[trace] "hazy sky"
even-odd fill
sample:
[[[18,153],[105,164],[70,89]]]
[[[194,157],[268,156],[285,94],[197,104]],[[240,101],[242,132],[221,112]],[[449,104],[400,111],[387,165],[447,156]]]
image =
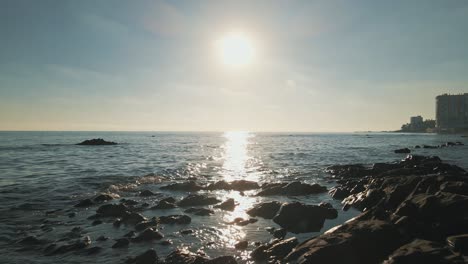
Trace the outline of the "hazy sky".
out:
[[[468,92],[468,1],[419,1],[415,0],[389,1],[308,1],[85,1],[32,1],[4,0],[0,2],[0,130],[176,130],[320,131],[397,130],[412,114],[434,119],[435,96],[444,93]],[[253,44],[255,55],[251,64],[240,67],[228,67],[222,63],[214,43],[228,33],[233,31],[246,33]]]

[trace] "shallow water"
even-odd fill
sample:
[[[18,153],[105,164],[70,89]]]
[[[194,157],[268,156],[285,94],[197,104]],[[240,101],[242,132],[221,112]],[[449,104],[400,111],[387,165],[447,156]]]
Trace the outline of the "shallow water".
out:
[[[121,262],[128,256],[133,256],[154,247],[162,258],[177,247],[186,247],[193,251],[201,250],[210,256],[227,255],[237,255],[241,262],[246,259],[252,244],[247,251],[236,251],[233,244],[241,240],[265,242],[273,238],[264,228],[269,226],[278,227],[272,221],[259,218],[259,222],[242,227],[225,223],[237,217],[247,217],[244,211],[257,202],[272,200],[289,201],[296,200],[312,204],[328,201],[339,209],[341,205],[326,194],[301,197],[254,197],[252,192],[246,192],[243,196],[238,192],[217,191],[212,193],[222,199],[233,198],[240,204],[234,212],[216,211],[215,216],[192,216],[192,223],[186,226],[163,226],[162,232],[166,238],[173,241],[173,245],[163,247],[159,242],[131,244],[128,249],[112,249],[113,238],[119,238],[133,229],[130,225],[115,229],[110,218],[103,224],[94,226],[86,218],[95,213],[96,206],[89,209],[76,209],[72,206],[79,200],[103,191],[117,192],[121,197],[156,204],[160,196],[144,198],[138,197],[138,191],[148,189],[167,197],[182,198],[187,193],[161,191],[159,187],[175,181],[183,181],[190,177],[195,177],[202,182],[206,181],[243,179],[261,182],[287,181],[298,180],[332,187],[334,183],[324,172],[325,167],[335,164],[389,162],[404,158],[406,154],[394,154],[393,149],[418,145],[438,145],[448,141],[461,141],[468,145],[468,140],[457,135],[373,133],[325,134],[271,133],[198,133],[105,132],[0,132],[0,247],[1,263],[57,263],[86,263],[91,262],[110,263]],[[92,246],[99,246],[104,249],[96,255],[88,256],[81,251],[54,256],[45,256],[41,248],[26,250],[16,242],[27,235],[35,235],[39,238],[66,243],[71,229],[78,226],[83,228],[80,235],[89,235],[93,241]],[[468,146],[435,149],[412,149],[415,154],[437,155],[445,161],[468,169]],[[98,137],[121,143],[115,146],[78,146],[73,144],[84,140]],[[336,220],[327,220],[322,232],[357,215],[356,211],[341,211]],[[147,217],[183,213],[179,208],[163,211],[148,210],[141,212]],[[319,233],[296,234],[300,241]],[[101,234],[112,238],[104,242],[95,241]],[[191,229],[195,232],[186,236],[179,233],[185,229]],[[66,216],[71,212],[77,212],[77,216],[72,218]]]

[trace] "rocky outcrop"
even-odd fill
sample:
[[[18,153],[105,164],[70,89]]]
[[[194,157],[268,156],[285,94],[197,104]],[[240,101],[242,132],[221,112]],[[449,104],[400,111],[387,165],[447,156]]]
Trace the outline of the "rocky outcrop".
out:
[[[252,208],[248,210],[247,211],[246,213],[250,215],[255,217],[256,216],[261,217],[267,219],[271,219],[276,215],[279,210],[281,206],[281,203],[276,201],[273,201],[269,202],[264,202],[256,205]]]
[[[160,263],[159,260],[158,256],[155,250],[154,249],[150,249],[140,255],[127,259],[125,263],[130,264],[155,264]]]
[[[244,180],[238,180],[230,182],[223,181],[219,181],[208,185],[205,189],[208,190],[226,190],[245,191],[250,190],[259,189],[260,187],[257,182]]]
[[[332,219],[336,218],[338,214],[337,210],[328,206],[307,205],[299,202],[294,202],[292,203],[286,203],[282,205],[278,213],[273,219],[273,221],[288,231],[295,233],[315,232],[320,230],[323,226],[326,219]]]
[[[204,186],[198,185],[198,183],[194,181],[187,181],[189,182],[175,183],[165,186],[164,186],[159,189],[166,190],[179,191],[192,192],[196,192],[204,189]]]
[[[294,237],[284,240],[274,240],[270,243],[261,245],[253,250],[251,254],[251,258],[257,262],[280,263],[288,263],[282,260],[293,250],[293,248],[298,244],[298,240]]]
[[[315,194],[327,192],[327,188],[318,184],[309,184],[298,182],[292,182],[290,183],[285,183],[269,185],[262,186],[262,190],[256,194],[259,196],[271,196],[275,195],[292,196],[297,196]]]
[[[94,139],[86,140],[80,143],[76,144],[77,145],[91,145],[95,146],[100,145],[117,145],[117,143],[116,142],[106,141],[105,140],[101,138],[96,138],[98,139]]]

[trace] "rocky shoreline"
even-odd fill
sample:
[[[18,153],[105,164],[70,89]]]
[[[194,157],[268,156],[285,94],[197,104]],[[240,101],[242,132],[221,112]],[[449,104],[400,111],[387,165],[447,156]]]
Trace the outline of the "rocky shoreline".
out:
[[[259,183],[245,180],[231,181],[201,182],[196,179],[159,186],[161,190],[187,193],[181,200],[148,190],[141,190],[137,196],[150,198],[157,202],[153,206],[130,199],[121,199],[116,193],[104,193],[79,201],[75,205],[76,210],[94,210],[95,214],[88,217],[89,225],[99,225],[107,222],[118,228],[124,226],[132,230],[122,237],[114,238],[113,249],[130,247],[134,244],[147,243],[149,249],[140,255],[127,257],[125,263],[237,263],[243,261],[234,256],[209,257],[202,252],[192,252],[180,247],[162,259],[152,247],[152,243],[171,246],[172,242],[164,233],[165,226],[180,226],[180,234],[188,235],[194,231],[189,228],[193,216],[211,217],[216,210],[231,211],[239,205],[239,201],[230,198],[223,201],[209,192],[220,190],[235,191],[241,194],[259,197],[295,197],[328,193],[335,199],[342,201],[344,211],[352,207],[362,212],[359,216],[318,236],[300,243],[296,237],[285,238],[287,234],[297,234],[321,231],[326,220],[338,217],[338,211],[330,203],[310,204],[295,202],[263,201],[245,211],[251,218],[236,218],[228,224],[241,227],[255,223],[261,218],[275,223],[281,228],[270,228],[273,239],[267,243],[255,241],[236,241],[235,249],[241,251],[253,246],[246,261],[264,263],[465,263],[468,245],[468,180],[466,171],[459,167],[442,162],[439,158],[410,155],[403,160],[395,163],[377,163],[369,166],[360,164],[330,166],[327,171],[338,185],[329,191],[325,186],[300,182]],[[32,236],[26,236],[17,242],[26,248],[30,247],[41,250],[47,257],[72,252],[80,252],[91,255],[99,254],[103,248],[95,245],[89,236],[82,236],[78,227],[71,231],[77,240],[57,241],[48,241]],[[164,212],[152,218],[144,216],[147,211],[157,211]],[[183,210],[181,214],[167,214],[174,208]],[[95,242],[109,240],[107,236],[99,236]],[[74,217],[72,212],[68,217]]]

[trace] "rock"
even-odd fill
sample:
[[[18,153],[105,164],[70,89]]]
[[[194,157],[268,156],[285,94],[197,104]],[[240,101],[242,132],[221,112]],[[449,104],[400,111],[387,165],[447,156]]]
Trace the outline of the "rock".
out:
[[[228,222],[228,224],[234,224],[239,226],[243,226],[247,225],[251,223],[254,223],[258,221],[259,220],[254,218],[246,219],[248,220],[239,217],[237,218],[235,218],[232,222]]]
[[[114,240],[117,242],[112,245],[112,248],[117,248],[128,247],[129,243],[130,245],[130,240],[127,238],[122,238]]]
[[[179,183],[175,183],[165,186],[164,186],[159,189],[168,190],[179,191],[192,192],[196,192],[201,190],[205,188],[204,187],[199,185],[194,181],[190,181],[188,182]]]
[[[241,241],[239,242],[234,245],[235,247],[235,249],[241,250],[245,250],[248,246],[248,241]]]
[[[76,207],[89,207],[95,204],[93,202],[91,199],[85,199],[83,200],[82,200],[75,205],[73,206]]]
[[[135,230],[137,231],[141,231],[147,228],[152,227],[156,227],[158,224],[157,218],[153,217],[151,220],[147,221],[143,221],[135,225]]]
[[[364,220],[356,219],[339,226],[331,229],[318,237],[307,240],[293,250],[285,259],[287,262],[310,263],[341,263],[356,264],[379,263],[383,260],[392,252],[406,242],[406,238],[398,231],[397,227],[388,222],[377,220]]]
[[[439,147],[437,146],[423,145],[423,148],[428,149],[435,149]]]
[[[181,229],[180,234],[185,235],[192,234],[194,231],[190,229],[185,229],[187,230],[182,230]]]
[[[178,207],[173,203],[171,203],[167,201],[161,200],[163,201],[161,201],[156,205],[150,208],[152,210],[168,209],[172,209]]]
[[[208,260],[203,263],[207,264],[237,264],[237,263],[236,259],[232,256],[220,256],[222,257],[213,258],[215,259]]]
[[[222,202],[215,197],[199,194],[194,194],[188,196],[184,198],[180,201],[178,203],[179,206],[198,206],[211,205],[216,204]]]
[[[295,202],[291,203],[286,203],[282,205],[277,215],[273,219],[273,221],[289,231],[294,233],[315,232],[319,231],[323,226],[325,219],[333,219],[337,217],[337,213],[336,209],[330,208],[314,205],[306,205],[299,202]]]
[[[93,226],[98,225],[103,223],[103,221],[101,220],[94,220],[92,223]]]
[[[213,215],[214,213],[214,211],[210,209],[202,208],[196,208],[192,207],[184,211],[185,213],[189,213],[194,214],[200,216],[206,216]]]
[[[156,194],[149,190],[144,190],[140,192],[139,196],[143,197],[147,197],[156,195]]]
[[[133,240],[134,242],[138,242],[155,240],[159,240],[163,238],[165,236],[160,233],[154,228],[147,228],[135,238]]]
[[[342,203],[346,205],[352,206],[358,209],[359,210],[364,211],[364,209],[369,209],[373,207],[379,203],[385,196],[385,192],[383,190],[377,189],[368,189],[370,190],[365,190],[359,193],[351,195],[344,199]]]
[[[272,236],[278,239],[284,239],[285,235],[286,237],[287,231],[287,230],[283,228],[279,228],[281,229],[274,230],[272,234],[274,235]]]
[[[320,193],[327,192],[327,188],[318,184],[312,184],[312,185],[299,182],[292,182],[282,186],[275,186],[264,189],[258,193],[257,192],[257,196],[268,196],[275,195],[296,196],[300,196],[305,195],[316,194]]]
[[[416,145],[415,148],[417,149],[422,148],[418,145]]]
[[[134,225],[141,222],[147,221],[147,218],[142,215],[138,213],[133,212],[131,213],[127,213],[127,214],[123,216],[122,221],[123,223],[128,224],[132,224]]]
[[[282,261],[293,249],[298,243],[297,239],[295,237],[285,240],[275,240],[268,244],[261,245],[252,251],[251,258],[256,261],[261,262],[268,260],[270,264],[271,263],[289,263]]]
[[[398,149],[394,150],[394,153],[411,153],[411,150],[408,148],[401,148],[403,149]]]
[[[96,212],[101,215],[107,217],[123,217],[127,215],[129,210],[130,209],[126,206],[122,204],[106,204],[99,207]]]
[[[185,215],[171,215],[167,216],[161,216],[158,218],[158,222],[162,224],[188,224],[191,222],[191,218],[189,216]]]
[[[107,241],[109,238],[102,235],[100,236],[95,240],[98,241]]]
[[[92,146],[101,145],[117,145],[117,143],[115,142],[106,141],[100,138],[96,139],[86,140],[80,143],[76,144],[77,145],[94,145]]]
[[[350,195],[350,191],[348,189],[341,187],[334,187],[329,191],[329,195],[333,198],[338,200],[342,200],[348,196]]]
[[[18,242],[25,245],[38,245],[43,244],[44,241],[41,240],[34,236],[28,236]]]
[[[436,242],[429,241],[425,240],[421,240],[417,239],[412,242],[401,247],[396,250],[391,254],[387,260],[382,263],[387,264],[404,264],[423,263],[427,264],[452,263],[465,263],[462,258],[458,255],[453,254],[448,248],[443,245]]]
[[[246,213],[250,215],[255,217],[256,216],[261,217],[267,219],[271,219],[276,215],[279,210],[281,206],[281,203],[276,201],[271,201],[273,202],[264,202],[256,205],[252,208],[248,210],[247,211]]]
[[[174,204],[176,203],[176,199],[172,197],[169,197],[162,199],[161,202],[165,202]]]
[[[210,184],[204,189],[209,190],[230,190],[243,191],[252,190],[260,188],[260,187],[257,182],[252,181],[240,180],[230,182],[222,181],[215,182],[217,183]]]
[[[214,208],[217,208],[228,211],[234,211],[234,210],[236,206],[235,200],[231,198],[230,198],[218,205],[214,206]]]
[[[136,234],[136,232],[135,231],[132,231],[128,232],[128,233],[124,235],[124,237],[129,238],[133,238]]]
[[[133,258],[129,258],[126,262],[128,264],[155,264],[160,263],[159,260],[158,256],[155,250],[154,249],[150,249],[145,252]]]
[[[164,246],[168,246],[173,244],[174,243],[170,240],[164,240],[159,243],[159,244]]]
[[[463,234],[461,235],[451,236],[447,238],[447,242],[450,247],[455,251],[459,252],[463,255],[468,256],[468,234]]]
[[[102,193],[93,198],[94,202],[99,202],[97,203],[108,201],[119,198],[121,197],[117,194],[111,193]]]
[[[168,255],[165,259],[165,264],[199,264],[206,263],[207,260],[208,262],[208,258],[199,255],[191,252],[185,249],[177,249]]]
[[[75,241],[74,243],[69,244],[60,246],[56,248],[51,252],[46,255],[50,255],[63,254],[72,251],[80,250],[81,249],[85,248],[91,244],[91,240],[89,236],[87,236],[83,238],[83,239]]]
[[[121,219],[117,219],[113,222],[113,226],[117,228],[120,227],[121,223],[122,225],[122,220]]]
[[[70,218],[74,218],[77,214],[76,212],[72,212],[68,214],[69,219]]]
[[[138,204],[138,202],[134,200],[128,199],[121,199],[120,202],[125,205],[128,206],[133,206]]]

